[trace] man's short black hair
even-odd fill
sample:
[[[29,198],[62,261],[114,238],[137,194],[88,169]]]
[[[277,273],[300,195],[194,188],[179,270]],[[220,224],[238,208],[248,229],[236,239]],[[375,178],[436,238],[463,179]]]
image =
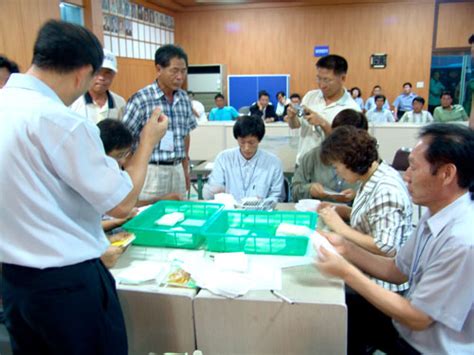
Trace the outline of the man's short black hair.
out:
[[[286,97],[286,95],[284,91],[278,91],[276,94],[276,96],[277,100],[280,95],[284,97]]]
[[[416,102],[414,101],[421,103],[423,106],[425,103],[425,99],[423,97],[419,96],[418,96],[414,98],[412,102]]]
[[[353,126],[357,128],[362,129],[368,131],[368,121],[366,117],[362,112],[356,111],[352,109],[344,109],[335,116],[331,126],[333,130],[334,129],[340,126],[348,125]]]
[[[251,116],[244,116],[238,117],[234,125],[233,130],[233,134],[235,139],[242,138],[249,136],[255,136],[260,141],[262,140],[265,134],[265,125],[262,119],[258,116],[253,115]]]
[[[102,45],[94,34],[85,27],[67,22],[56,20],[49,20],[40,29],[36,40],[34,46],[33,58],[32,63],[40,69],[49,70],[61,73],[67,73],[87,65],[91,65],[95,74],[102,66],[104,55]]]
[[[115,119],[104,119],[97,124],[100,131],[100,137],[103,143],[106,154],[108,154],[114,150],[120,149],[131,148],[133,140],[131,133],[123,123]]]
[[[440,96],[441,99],[443,96],[450,96],[452,100],[453,98],[453,96],[451,92],[449,91],[443,91]]]
[[[290,100],[293,98],[299,98],[297,99],[301,100],[301,97],[298,93],[294,93],[290,95]]]
[[[375,102],[379,99],[383,99],[384,103],[386,102],[386,98],[385,95],[376,95],[374,98],[374,102]]]
[[[260,90],[258,94],[258,98],[259,100],[262,96],[266,96],[269,97],[269,93],[267,91],[263,90],[262,90],[261,91]]]
[[[474,42],[474,34],[472,34],[469,38],[468,42],[472,45]]]
[[[405,87],[407,85],[411,88],[412,88],[412,84],[409,82],[405,82],[402,87]]]
[[[373,90],[377,88],[381,89],[381,86],[379,85],[375,85],[373,88]]]
[[[468,188],[471,193],[471,199],[474,199],[474,164],[472,164],[472,158],[474,155],[474,130],[461,125],[445,123],[434,123],[421,128],[419,138],[428,138],[428,147],[425,153],[426,160],[430,163],[432,175],[435,175],[440,167],[445,164],[452,164],[456,166],[458,178],[458,184],[460,188]]]
[[[224,95],[223,95],[220,93],[219,93],[215,95],[214,100],[218,100],[216,99],[221,98],[224,100],[225,99]]]
[[[165,68],[169,66],[171,59],[176,58],[185,60],[186,67],[188,67],[188,57],[184,50],[180,47],[172,44],[168,44],[160,47],[156,50],[155,55],[155,65],[160,65],[160,67]]]
[[[346,74],[348,70],[348,64],[346,60],[346,59],[341,56],[337,55],[328,55],[321,58],[317,61],[316,66],[318,68],[322,68],[326,69],[331,70],[335,73],[333,74],[339,75]]]
[[[350,90],[351,95],[353,94],[351,93],[355,90],[357,90],[359,93],[360,94],[356,97],[361,97],[362,95],[361,89],[358,87],[352,87]]]
[[[6,68],[9,72],[11,74],[15,73],[19,73],[19,69],[18,65],[14,62],[8,59],[7,57],[0,55],[0,68]]]

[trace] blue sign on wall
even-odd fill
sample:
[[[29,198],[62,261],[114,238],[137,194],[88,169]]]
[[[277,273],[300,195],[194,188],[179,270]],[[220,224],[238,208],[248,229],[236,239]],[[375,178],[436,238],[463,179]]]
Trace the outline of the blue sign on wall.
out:
[[[317,57],[322,57],[328,55],[329,55],[329,46],[315,46],[314,49],[314,56]]]

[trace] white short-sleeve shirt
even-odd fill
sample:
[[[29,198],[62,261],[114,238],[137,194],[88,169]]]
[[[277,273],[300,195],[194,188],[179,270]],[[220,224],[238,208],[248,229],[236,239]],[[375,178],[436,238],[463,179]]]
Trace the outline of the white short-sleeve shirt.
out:
[[[132,189],[132,183],[127,173],[120,170],[116,162],[105,155],[98,128],[90,121],[67,108],[54,91],[43,82],[31,75],[13,74],[8,83],[0,92],[0,193],[2,197],[0,219],[0,262],[37,268],[60,267],[99,257],[109,245],[100,224],[101,215],[113,208],[123,200]]]
[[[353,109],[357,111],[361,111],[360,107],[353,99],[349,93],[345,91],[343,96],[337,101],[327,105],[322,92],[320,89],[310,91],[302,98],[302,105],[318,113],[331,124],[337,114],[344,109]],[[318,127],[314,128],[303,118],[299,118],[301,123],[300,138],[296,162],[298,164],[301,157],[310,150],[320,145],[324,138],[324,132]]]

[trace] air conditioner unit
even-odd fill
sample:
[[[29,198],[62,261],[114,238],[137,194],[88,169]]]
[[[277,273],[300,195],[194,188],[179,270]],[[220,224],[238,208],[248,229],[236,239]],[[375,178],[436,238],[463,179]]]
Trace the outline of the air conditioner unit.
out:
[[[187,84],[188,90],[193,91],[195,95],[195,99],[203,103],[203,104],[208,112],[214,105],[214,97],[217,93],[226,94],[227,90],[227,77],[226,66],[222,64],[207,64],[203,65],[191,65],[188,67]]]

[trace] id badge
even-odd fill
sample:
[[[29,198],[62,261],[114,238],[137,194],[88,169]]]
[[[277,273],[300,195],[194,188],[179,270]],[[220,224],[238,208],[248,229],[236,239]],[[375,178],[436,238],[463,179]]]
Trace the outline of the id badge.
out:
[[[168,130],[164,136],[161,140],[159,149],[162,151],[174,152],[174,136],[172,131]]]

